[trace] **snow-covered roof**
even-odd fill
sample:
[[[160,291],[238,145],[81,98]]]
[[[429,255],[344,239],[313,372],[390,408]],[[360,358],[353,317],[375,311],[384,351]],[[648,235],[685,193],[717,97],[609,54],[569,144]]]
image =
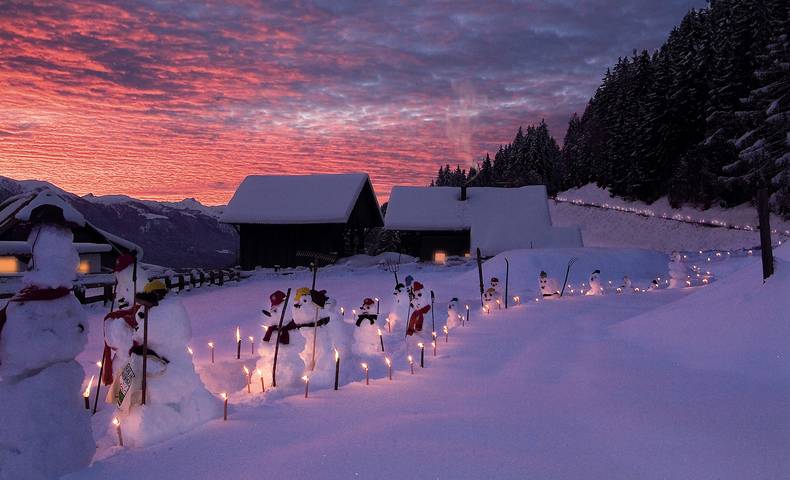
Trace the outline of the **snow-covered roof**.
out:
[[[541,185],[516,188],[472,187],[467,189],[467,200],[460,201],[461,188],[453,187],[423,187],[397,186],[392,189],[385,219],[385,228],[390,230],[413,231],[453,231],[470,230],[472,249],[480,248],[484,255],[494,255],[502,251],[519,248],[570,247],[582,246],[580,230],[574,227],[552,227],[545,187]]]
[[[222,222],[236,224],[302,224],[325,223],[346,223],[365,185],[371,183],[366,173],[348,173],[346,174],[284,175],[249,176],[241,183],[221,217]]]
[[[28,222],[36,209],[43,206],[52,206],[61,210],[64,220],[77,227],[88,227],[103,237],[109,242],[131,251],[137,252],[138,258],[142,258],[142,248],[132,242],[100,229],[86,220],[84,216],[62,197],[63,195],[49,188],[45,188],[32,192],[27,192],[11,197],[0,203],[0,232],[5,227],[16,222]],[[77,243],[78,251],[81,245],[85,250],[80,253],[96,253],[105,251],[106,247],[99,244]],[[18,242],[4,241],[5,249],[10,250],[22,248]]]

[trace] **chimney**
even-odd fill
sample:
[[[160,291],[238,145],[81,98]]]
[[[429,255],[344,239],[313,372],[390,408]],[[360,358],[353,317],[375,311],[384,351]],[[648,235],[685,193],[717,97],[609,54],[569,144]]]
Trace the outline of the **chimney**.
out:
[[[460,201],[466,201],[467,199],[467,186],[465,185],[463,185],[459,188],[461,188]]]

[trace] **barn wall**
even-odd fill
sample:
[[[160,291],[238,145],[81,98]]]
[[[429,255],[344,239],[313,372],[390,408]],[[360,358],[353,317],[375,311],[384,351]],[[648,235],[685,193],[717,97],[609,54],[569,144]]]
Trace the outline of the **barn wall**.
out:
[[[270,267],[277,265],[284,267],[309,265],[310,259],[295,256],[298,250],[306,250],[327,253],[336,253],[341,256],[345,254],[343,238],[345,225],[341,224],[274,225],[241,224],[240,229],[240,262],[243,269],[252,269],[257,266]]]
[[[470,233],[467,229],[463,231],[400,231],[401,246],[403,253],[418,257],[422,260],[429,261],[433,260],[434,251],[444,251],[447,255],[456,256],[462,256],[470,251]]]

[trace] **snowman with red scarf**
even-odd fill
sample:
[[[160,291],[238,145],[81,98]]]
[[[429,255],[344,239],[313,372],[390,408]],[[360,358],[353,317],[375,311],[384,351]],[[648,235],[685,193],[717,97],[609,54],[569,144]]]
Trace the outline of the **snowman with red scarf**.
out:
[[[277,290],[270,295],[270,308],[262,312],[272,322],[267,325],[261,346],[258,350],[260,357],[255,366],[263,373],[266,385],[272,385],[272,371],[276,346],[278,339],[276,377],[278,387],[291,387],[299,385],[305,370],[305,364],[301,356],[306,344],[305,338],[299,331],[299,327],[293,319],[288,317],[286,295],[283,291]],[[284,309],[287,313],[283,320],[282,328],[278,330],[279,320]]]
[[[47,217],[46,223],[33,226],[27,241],[33,255],[28,272],[21,278],[22,287],[0,311],[0,422],[0,478],[53,479],[88,465],[95,450],[90,417],[84,413],[83,401],[78,394],[82,389],[85,373],[75,358],[83,349],[87,341],[88,327],[84,310],[71,291],[75,281],[79,258],[73,243],[73,232],[61,219]]]
[[[430,295],[422,283],[418,281],[413,281],[411,288],[411,312],[408,323],[406,334],[408,336],[417,335],[427,342],[432,341],[432,332],[429,325],[426,324],[426,320],[430,321],[427,316],[430,315],[431,306]]]

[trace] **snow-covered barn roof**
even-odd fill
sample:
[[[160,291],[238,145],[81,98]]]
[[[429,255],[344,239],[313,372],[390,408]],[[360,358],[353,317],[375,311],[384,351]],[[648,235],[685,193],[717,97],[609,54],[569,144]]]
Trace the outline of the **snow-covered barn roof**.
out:
[[[59,194],[51,189],[44,188],[33,192],[24,193],[11,197],[0,203],[0,233],[4,232],[19,223],[29,222],[34,211],[39,208],[47,206],[59,209],[62,213],[63,219],[74,227],[87,228],[94,231],[111,245],[119,246],[129,251],[137,252],[140,259],[142,255],[142,249],[138,245],[101,229],[88,222],[85,217]],[[78,243],[85,251],[98,252],[104,251],[105,247],[88,243]],[[22,248],[17,241],[5,241],[5,250],[10,250]]]
[[[519,248],[564,247],[582,246],[581,235],[578,228],[552,227],[545,186],[540,185],[515,188],[477,187],[467,188],[467,200],[460,201],[461,188],[451,187],[420,187],[402,186],[394,187],[391,193],[385,219],[385,228],[390,230],[411,231],[452,231],[469,230],[471,234],[471,249],[480,248],[484,255],[493,255],[502,251]]]
[[[252,175],[244,178],[221,217],[221,222],[235,224],[323,224],[346,223],[363,191],[368,186],[380,225],[384,223],[368,175],[364,173],[347,173],[342,174],[286,175]]]

